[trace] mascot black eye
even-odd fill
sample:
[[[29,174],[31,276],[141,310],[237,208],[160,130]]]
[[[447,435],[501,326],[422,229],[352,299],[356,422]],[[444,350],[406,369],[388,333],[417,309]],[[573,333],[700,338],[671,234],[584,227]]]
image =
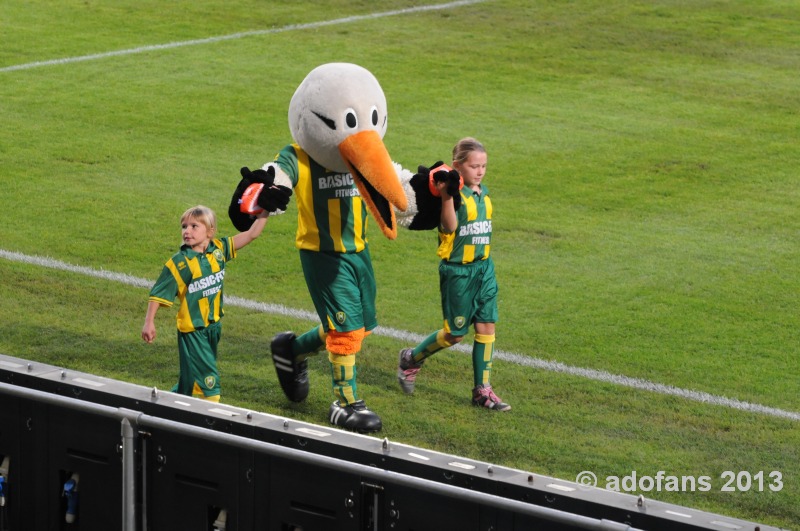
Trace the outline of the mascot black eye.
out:
[[[357,128],[358,122],[355,111],[352,109],[347,109],[345,113],[345,122],[348,128],[352,129]]]
[[[336,130],[336,125],[335,121],[315,111],[312,111],[314,115],[318,117],[326,126],[332,130]]]
[[[379,118],[378,111],[376,107],[372,107],[371,114],[371,119],[373,127],[378,125]]]

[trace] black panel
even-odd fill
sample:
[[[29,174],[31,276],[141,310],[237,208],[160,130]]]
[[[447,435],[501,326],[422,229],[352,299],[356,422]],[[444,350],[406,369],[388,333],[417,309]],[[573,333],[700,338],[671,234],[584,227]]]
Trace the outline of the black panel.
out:
[[[141,423],[132,437],[132,495],[137,530],[185,529],[211,531],[223,514],[226,531],[377,530],[534,530],[563,531],[582,528],[575,517],[614,522],[642,529],[672,531],[729,528],[756,528],[755,524],[649,500],[640,505],[636,497],[597,489],[581,490],[575,483],[347,432],[332,427],[313,425],[21,360],[0,355],[0,460],[9,457],[5,506],[0,507],[0,531],[107,530],[123,528],[123,491],[122,419]],[[74,522],[67,522],[68,498],[63,494],[66,482],[78,478],[78,502]],[[543,514],[557,512],[560,524]],[[489,498],[506,500],[500,505]],[[758,525],[762,531],[776,529]]]

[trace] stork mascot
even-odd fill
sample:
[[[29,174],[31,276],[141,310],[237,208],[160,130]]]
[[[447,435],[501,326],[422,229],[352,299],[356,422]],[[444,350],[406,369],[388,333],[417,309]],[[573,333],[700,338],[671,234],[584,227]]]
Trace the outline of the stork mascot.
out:
[[[307,397],[309,390],[307,359],[326,348],[330,365],[334,400],[329,411],[329,420],[334,425],[362,433],[381,431],[382,421],[358,396],[356,358],[364,339],[377,325],[375,308],[376,286],[366,235],[369,213],[385,236],[393,241],[397,235],[397,214],[409,229],[427,229],[438,224],[441,201],[430,193],[429,170],[421,165],[415,175],[393,162],[383,142],[387,127],[387,106],[384,93],[376,78],[362,66],[346,63],[330,63],[319,66],[310,72],[295,91],[289,106],[288,120],[293,142],[282,149],[273,161],[254,171],[242,167],[242,178],[231,200],[229,216],[237,229],[245,231],[261,208],[279,213],[286,208],[293,188],[299,216],[295,244],[298,249],[305,280],[321,324],[299,336],[291,332],[278,333],[271,341],[271,353],[281,388],[289,400],[300,403]],[[407,194],[413,198],[413,205],[408,204]]]

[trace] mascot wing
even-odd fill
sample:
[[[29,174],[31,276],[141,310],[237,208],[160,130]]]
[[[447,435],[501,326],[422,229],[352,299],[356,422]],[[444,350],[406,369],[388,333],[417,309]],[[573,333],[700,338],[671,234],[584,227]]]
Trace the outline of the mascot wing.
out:
[[[430,168],[419,166],[417,173],[413,174],[395,163],[395,169],[408,201],[408,208],[397,214],[398,224],[411,230],[430,230],[438,227],[441,219],[442,200],[438,192],[434,193],[431,174],[436,173],[436,180],[447,181],[447,193],[453,197],[453,205],[457,212],[462,202],[460,190],[463,185],[463,181],[457,171],[450,168],[440,161],[433,164]]]

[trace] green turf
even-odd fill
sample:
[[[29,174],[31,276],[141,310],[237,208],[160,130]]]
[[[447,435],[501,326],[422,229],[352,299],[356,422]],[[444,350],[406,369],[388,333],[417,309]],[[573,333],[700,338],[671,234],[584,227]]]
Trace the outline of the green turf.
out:
[[[241,166],[260,166],[290,141],[286,113],[293,90],[314,66],[335,60],[359,63],[374,72],[386,93],[390,117],[385,143],[394,159],[409,168],[446,158],[459,137],[473,134],[487,145],[495,214],[493,251],[501,290],[498,349],[792,411],[800,411],[798,278],[800,93],[800,5],[779,1],[707,2],[536,1],[494,0],[459,7],[308,28],[297,25],[422,5],[411,1],[380,2],[67,2],[6,0],[0,8],[0,219],[4,222],[1,249],[152,279],[179,243],[179,216],[189,205],[204,203],[220,212],[222,234],[233,230],[224,213]],[[467,406],[471,381],[468,355],[444,352],[427,363],[413,398],[402,397],[393,378],[399,341],[373,335],[359,358],[361,394],[381,416],[390,439],[567,479],[588,468],[599,476],[666,473],[718,476],[723,470],[782,471],[785,485],[781,492],[719,492],[650,494],[668,501],[778,526],[793,527],[800,518],[799,423],[497,361],[493,382],[513,411],[497,416]],[[160,311],[157,343],[147,346],[140,340],[147,290],[0,259],[6,311],[0,329],[0,352],[164,388],[178,373],[172,313]],[[265,348],[274,332],[305,329],[313,323],[229,307],[220,351],[225,402],[323,424],[331,395],[324,359],[311,360],[312,392],[306,404],[291,405],[282,397]],[[403,231],[393,243],[373,229],[370,240],[379,287],[380,324],[419,335],[440,325],[434,234]],[[293,243],[296,210],[270,220],[264,234],[232,263],[226,279],[228,294],[311,311]],[[11,66],[270,29],[273,33],[16,70]]]

